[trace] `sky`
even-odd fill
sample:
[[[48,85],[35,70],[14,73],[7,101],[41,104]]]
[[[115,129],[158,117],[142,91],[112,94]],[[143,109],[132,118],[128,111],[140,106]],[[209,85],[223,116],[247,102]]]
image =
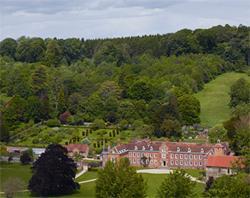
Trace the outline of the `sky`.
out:
[[[88,39],[91,38],[104,38],[141,35],[170,33],[185,28],[191,29],[200,28],[207,28],[216,25],[224,25],[226,24],[239,26],[239,24],[250,25],[250,0],[0,0],[0,40],[8,37],[17,38],[21,36],[40,37],[45,38],[49,37],[66,38],[75,37]]]

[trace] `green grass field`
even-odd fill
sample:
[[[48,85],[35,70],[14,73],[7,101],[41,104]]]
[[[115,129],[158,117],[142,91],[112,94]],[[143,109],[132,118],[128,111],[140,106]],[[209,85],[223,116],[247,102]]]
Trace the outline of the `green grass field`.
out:
[[[161,184],[167,176],[167,174],[142,174],[143,178],[147,181],[147,194],[148,198],[152,198],[156,197],[157,193],[158,190]],[[204,189],[204,185],[199,183],[195,183],[197,184],[194,186],[195,197],[198,197],[196,198],[202,197],[202,193]]]
[[[148,197],[152,198],[155,197],[156,197],[157,192],[159,188],[159,187],[164,180],[167,176],[167,174],[142,174],[142,175],[144,179],[147,183],[147,193]]]
[[[79,181],[89,180],[97,178],[98,171],[89,171],[87,172],[76,179],[76,181],[80,182]]]
[[[1,192],[3,190],[3,186],[4,182],[10,178],[18,178],[23,181],[26,186],[27,186],[29,180],[31,176],[31,170],[29,165],[23,165],[11,163],[0,163],[0,188]]]
[[[0,175],[1,179],[0,187],[2,192],[2,185],[4,181],[8,178],[13,177],[17,177],[21,179],[25,182],[26,186],[28,183],[28,181],[31,176],[30,166],[23,166],[19,164],[15,164],[1,163]],[[155,197],[160,186],[163,181],[167,176],[167,174],[142,174],[143,178],[146,180],[147,184],[147,194],[149,198],[151,198]],[[89,182],[91,183],[80,184],[81,188],[76,192],[74,194],[63,196],[60,197],[64,198],[73,198],[77,197],[88,198],[94,198],[95,196],[95,182]],[[78,182],[81,181],[97,178],[97,171],[89,171],[77,179]],[[199,184],[197,183],[194,187],[196,195],[196,197],[201,197],[203,192],[204,186],[203,184]],[[31,197],[29,192],[20,192],[14,197]],[[194,176],[198,176],[200,171],[196,171],[192,170],[190,174]],[[0,197],[5,197],[1,193]]]
[[[219,76],[214,80],[210,82],[205,85],[203,90],[196,94],[197,100],[198,98],[201,104],[201,114],[200,116],[201,120],[201,124],[205,126],[212,127],[217,124],[221,124],[224,121],[230,118],[231,111],[229,107],[230,98],[229,93],[231,85],[240,78],[244,78],[249,80],[250,82],[250,77],[243,73],[230,72],[232,73],[226,73]]]

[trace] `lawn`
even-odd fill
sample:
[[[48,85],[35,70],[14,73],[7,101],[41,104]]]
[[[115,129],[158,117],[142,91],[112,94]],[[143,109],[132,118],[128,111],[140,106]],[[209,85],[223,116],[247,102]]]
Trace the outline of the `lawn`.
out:
[[[249,80],[250,82],[250,77],[243,73],[230,72],[232,73],[226,73],[219,76],[217,78],[210,82],[205,85],[203,90],[196,94],[197,99],[199,99],[201,106],[201,114],[200,116],[201,120],[201,124],[205,126],[212,127],[217,124],[221,124],[224,121],[230,118],[231,111],[229,107],[230,98],[229,94],[231,85],[240,78],[244,78]]]
[[[74,197],[79,198],[77,197],[86,198],[94,198],[95,196],[95,182],[91,182],[89,183],[81,184],[80,186],[80,190],[77,192],[73,194],[65,196],[60,196],[60,198],[76,198]]]
[[[167,174],[141,174],[146,181],[147,183],[147,194],[148,198],[152,198],[156,197],[157,191],[159,188],[161,184],[167,176]],[[91,183],[82,184],[79,192],[69,196],[64,196],[65,198],[68,197],[87,197],[91,198],[95,196],[95,182],[89,182]],[[194,185],[195,197],[202,197],[202,193],[204,188],[204,185],[199,183],[196,183],[195,187]],[[86,175],[86,180],[96,178],[94,172],[89,172],[89,175]],[[192,174],[190,175],[195,176],[199,176],[199,172],[201,171],[195,171],[191,170]]]
[[[147,188],[148,186],[147,192],[148,198],[152,198],[156,197],[157,193],[158,190],[161,184],[167,176],[167,174],[142,174],[143,178],[147,181]],[[194,186],[195,197],[202,197],[202,193],[204,188],[204,185],[199,183],[195,183],[197,184]]]
[[[154,197],[156,197],[157,191],[159,188],[161,184],[167,176],[167,174],[141,174],[146,182],[147,182],[147,194],[149,198]]]
[[[56,197],[59,198],[94,198],[95,196],[95,182],[91,182],[89,183],[81,184],[79,190],[73,194],[62,196]],[[20,192],[15,195],[15,198],[22,198],[26,197],[24,198],[32,197],[29,192]],[[1,198],[5,196],[1,195],[0,195]]]
[[[26,187],[31,176],[31,172],[30,167],[29,165],[25,165],[10,163],[0,163],[0,191],[3,191],[3,183],[9,178],[19,178],[25,183]],[[72,197],[84,197],[88,198],[95,197],[95,182],[91,182],[89,183],[81,184],[81,186],[80,190],[72,195],[65,196],[61,196],[64,198]],[[77,181],[81,181],[86,180],[93,179],[97,177],[97,171],[89,171],[77,179]],[[27,197],[31,197],[29,192],[20,192],[14,197],[21,197],[19,198]],[[0,197],[4,197],[3,194],[0,194]]]
[[[187,173],[188,174],[192,176],[193,177],[197,178],[198,179],[203,176],[204,170],[190,169],[185,169],[185,170]]]
[[[31,170],[29,165],[25,165],[10,163],[0,163],[0,188],[1,192],[3,189],[3,185],[6,180],[10,178],[18,178],[23,181],[26,186],[27,186],[29,180],[31,176]]]
[[[23,166],[19,164],[11,164],[3,163],[5,164],[1,164],[1,170],[0,168],[1,178],[1,191],[2,189],[2,181],[4,181],[8,178],[12,177],[16,177],[20,178],[27,184],[29,179],[31,175],[30,168],[30,166]],[[152,198],[156,196],[158,190],[161,184],[167,176],[167,174],[141,174],[147,183],[147,192],[148,198]],[[60,197],[64,198],[71,198],[75,197],[90,198],[95,197],[95,182],[89,182],[91,183],[80,184],[81,188],[76,192],[74,194],[63,196]],[[89,171],[77,179],[77,181],[82,181],[97,178],[97,171]],[[205,185],[196,183],[195,187],[194,185],[196,195],[194,196],[197,197],[202,197],[202,193]],[[191,175],[197,177],[201,174],[199,170],[188,170],[187,172]],[[21,192],[16,195],[16,197],[30,197],[30,193],[28,192]],[[4,195],[0,195],[1,198]]]
[[[76,179],[77,182],[88,180],[97,178],[98,171],[89,171],[87,172]]]

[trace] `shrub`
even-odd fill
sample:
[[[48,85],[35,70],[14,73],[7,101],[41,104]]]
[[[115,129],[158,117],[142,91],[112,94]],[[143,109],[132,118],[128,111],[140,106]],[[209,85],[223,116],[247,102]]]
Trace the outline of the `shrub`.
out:
[[[60,124],[59,120],[55,119],[49,119],[46,123],[48,127],[59,127],[60,125]]]
[[[25,151],[21,154],[20,159],[21,163],[24,165],[31,163],[33,160],[33,153],[31,149],[30,149],[26,151]]]
[[[123,130],[129,129],[128,128],[129,124],[127,120],[124,119],[119,122],[119,127]]]
[[[91,126],[91,129],[95,130],[105,128],[105,124],[104,120],[100,119],[95,119]]]
[[[69,111],[67,111],[65,112],[61,114],[60,113],[59,119],[62,124],[67,124],[68,123],[68,119],[71,115]]]

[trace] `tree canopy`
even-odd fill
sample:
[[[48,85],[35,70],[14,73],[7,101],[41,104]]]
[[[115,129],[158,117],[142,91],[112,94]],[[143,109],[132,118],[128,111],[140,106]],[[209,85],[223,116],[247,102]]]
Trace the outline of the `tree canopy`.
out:
[[[177,197],[181,197],[186,198],[195,196],[194,195],[194,187],[195,183],[189,179],[186,175],[185,171],[181,170],[177,170],[172,173],[170,173],[166,179],[163,182],[160,187],[158,191],[158,195],[157,197],[161,198],[170,197],[172,198]]]
[[[42,153],[40,157],[33,163],[32,170],[33,174],[29,182],[29,186],[28,187],[32,194],[36,196],[56,196],[60,195],[69,194],[79,188],[79,184],[74,181],[75,176],[76,172],[76,165],[72,159],[67,156],[67,150],[63,146],[56,144],[51,144],[46,148],[45,153]]]
[[[114,198],[119,197],[130,198],[141,198],[146,197],[146,184],[141,175],[137,174],[135,169],[134,168],[129,166],[129,160],[126,158],[122,158],[121,160],[115,163],[110,161],[108,161],[103,170],[100,170],[96,184],[96,197],[99,198],[103,198],[110,197]]]
[[[230,95],[231,98],[230,103],[231,106],[234,107],[240,104],[249,104],[250,102],[250,82],[243,78],[242,78],[238,80],[231,86]]]
[[[239,175],[231,176],[224,176],[220,177],[215,180],[210,188],[206,194],[209,197],[216,197],[220,198],[229,197],[249,197],[250,191],[249,175],[245,174],[237,174]]]

